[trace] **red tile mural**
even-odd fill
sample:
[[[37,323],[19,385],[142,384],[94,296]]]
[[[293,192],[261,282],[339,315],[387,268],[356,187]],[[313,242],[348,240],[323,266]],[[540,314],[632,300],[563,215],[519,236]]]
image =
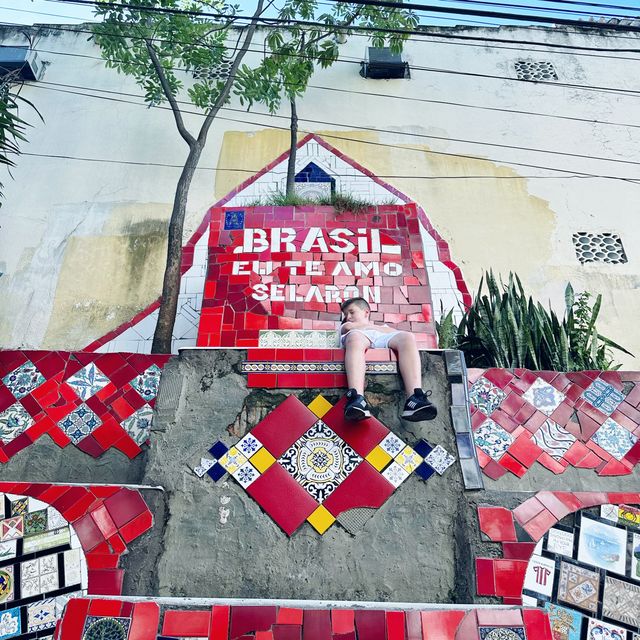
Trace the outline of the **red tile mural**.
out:
[[[204,608],[168,608],[163,611],[163,619],[160,625],[160,607],[154,601],[130,603],[125,601],[87,598],[70,600],[54,637],[58,640],[76,640],[100,638],[127,638],[131,640],[154,640],[161,638],[200,638],[212,640],[299,640],[305,638],[316,640],[457,640],[517,638],[534,638],[538,640],[553,640],[547,614],[542,610],[504,609],[390,610],[333,608],[313,609],[290,608],[279,606],[231,606],[219,604]]]
[[[469,369],[468,377],[473,433],[480,465],[487,476],[496,479],[508,472],[521,478],[536,461],[558,475],[570,466],[595,470],[601,476],[630,474],[640,458],[640,372],[588,371],[565,373],[546,371],[535,372],[523,369]]]
[[[340,302],[351,297],[362,296],[371,304],[373,321],[394,323],[398,328],[413,331],[422,347],[437,347],[430,292],[424,261],[417,206],[410,204],[402,206],[373,206],[365,214],[337,213],[330,207],[315,206],[297,207],[260,207],[237,209],[214,208],[210,210],[209,261],[198,335],[198,346],[257,347],[259,331],[266,329],[334,329],[339,318]]]
[[[134,354],[103,354],[80,352],[46,351],[0,351],[0,462],[6,462],[14,455],[46,434],[62,448],[72,444],[95,458],[113,446],[131,459],[141,453],[141,447],[148,439],[161,370],[170,356]]]

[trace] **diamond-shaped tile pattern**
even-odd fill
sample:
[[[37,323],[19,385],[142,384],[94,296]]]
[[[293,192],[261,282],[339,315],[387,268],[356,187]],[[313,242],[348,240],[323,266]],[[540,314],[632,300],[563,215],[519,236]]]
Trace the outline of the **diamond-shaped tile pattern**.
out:
[[[132,353],[101,353],[54,351],[29,351],[30,360],[21,351],[0,351],[0,369],[3,373],[0,384],[0,461],[5,461],[47,433],[61,447],[71,443],[95,458],[113,446],[132,459],[141,452],[141,446],[148,441],[160,373],[170,356],[147,355]]]
[[[495,480],[509,472],[521,478],[533,464],[539,463],[555,474],[561,474],[570,466],[583,469],[595,469],[599,476],[624,475],[631,473],[640,460],[640,379],[636,372],[603,371],[567,372],[492,369],[468,371],[469,394],[476,387],[476,403],[490,402],[495,396],[495,386],[505,395],[498,405],[490,404],[484,408],[491,411],[491,422],[487,422],[486,413],[473,403],[469,409],[479,465],[484,474]],[[458,407],[451,407],[455,426],[457,414]],[[463,473],[466,462],[460,454]]]
[[[487,416],[490,416],[493,412],[501,403],[505,399],[506,395],[503,390],[484,377],[479,377],[472,385],[469,392],[469,398],[473,405]]]

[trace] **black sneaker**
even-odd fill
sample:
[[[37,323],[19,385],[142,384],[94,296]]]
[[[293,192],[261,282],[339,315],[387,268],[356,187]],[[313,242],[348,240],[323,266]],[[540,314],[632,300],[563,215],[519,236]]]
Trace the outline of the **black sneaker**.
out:
[[[416,422],[435,419],[437,413],[437,409],[427,398],[431,395],[431,391],[424,392],[421,388],[416,388],[411,396],[406,400],[401,417],[412,422]]]
[[[346,395],[347,401],[344,410],[345,419],[352,421],[358,421],[372,417],[367,403],[363,395],[358,394],[355,389],[349,389]]]

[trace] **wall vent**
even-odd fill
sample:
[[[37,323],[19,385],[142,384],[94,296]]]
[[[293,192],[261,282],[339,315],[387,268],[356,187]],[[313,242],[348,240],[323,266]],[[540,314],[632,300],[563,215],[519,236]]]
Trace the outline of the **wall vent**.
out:
[[[552,63],[545,61],[519,60],[515,62],[515,69],[518,79],[529,81],[549,81],[558,80],[558,76]]]
[[[575,249],[578,259],[582,264],[591,263],[621,264],[628,262],[620,237],[618,235],[608,232],[595,234],[584,232],[577,232],[572,237]]]
[[[368,47],[365,56],[365,60],[361,62],[360,76],[372,79],[402,79],[410,77],[409,67],[408,63],[403,61],[401,54],[393,53],[389,47],[380,48],[372,47]]]
[[[11,47],[9,46],[0,46],[0,78],[16,72],[19,78],[29,81],[38,80],[42,77],[43,69],[43,64],[38,58],[36,52],[32,51],[26,46]]]

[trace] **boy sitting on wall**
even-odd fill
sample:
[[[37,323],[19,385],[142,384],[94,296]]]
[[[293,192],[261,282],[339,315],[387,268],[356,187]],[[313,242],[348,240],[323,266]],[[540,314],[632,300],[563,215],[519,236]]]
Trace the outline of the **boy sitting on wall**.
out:
[[[365,298],[358,297],[349,299],[342,303],[341,343],[345,350],[345,367],[349,387],[344,413],[346,419],[355,421],[372,417],[364,395],[365,371],[366,370],[365,353],[369,348],[391,348],[396,354],[407,397],[401,417],[409,421],[415,422],[434,419],[437,414],[437,408],[427,399],[431,392],[425,393],[422,388],[421,362],[414,335],[409,332],[397,330],[386,325],[375,325],[369,318],[371,309]]]

